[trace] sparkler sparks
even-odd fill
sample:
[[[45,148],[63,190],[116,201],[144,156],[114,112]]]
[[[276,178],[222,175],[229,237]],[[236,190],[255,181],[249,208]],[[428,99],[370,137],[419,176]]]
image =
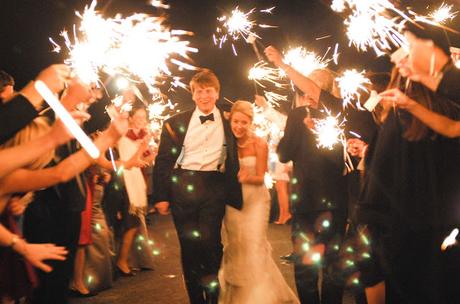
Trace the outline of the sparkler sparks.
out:
[[[367,84],[371,84],[370,80],[365,76],[365,71],[358,72],[354,69],[351,70],[346,70],[341,77],[336,78],[341,95],[343,99],[343,106],[346,107],[349,103],[350,105],[353,100],[357,100],[357,107],[360,108],[359,104],[360,96],[359,90],[367,92],[369,90],[363,85]]]
[[[262,61],[258,61],[249,71],[248,79],[255,81],[261,88],[266,88],[262,81],[264,81],[272,84],[279,88],[280,88],[286,85],[281,82],[282,77],[280,76],[279,69],[269,67],[267,62]]]
[[[297,47],[289,50],[285,53],[283,61],[287,64],[293,67],[305,76],[307,76],[313,71],[318,69],[322,69],[326,68],[331,59],[325,59],[319,56],[313,52],[308,51],[302,47]]]
[[[445,23],[447,20],[451,20],[455,18],[458,13],[458,11],[452,12],[453,5],[448,5],[444,3],[442,3],[440,7],[431,13],[429,16],[434,22],[441,24]]]
[[[166,76],[173,76],[168,66],[172,64],[189,69],[194,68],[176,58],[188,59],[188,53],[197,52],[197,49],[190,47],[189,42],[180,40],[181,37],[192,33],[180,30],[170,30],[164,23],[165,19],[144,14],[134,14],[125,18],[118,15],[114,18],[105,18],[96,11],[97,2],[93,1],[90,6],[85,7],[83,14],[76,13],[81,20],[80,27],[74,26],[74,42],[72,42],[67,32],[63,31],[60,35],[64,38],[69,54],[69,58],[65,60],[79,78],[86,83],[97,83],[101,72],[111,75],[117,74],[122,75],[128,75],[145,83],[150,90],[155,86],[157,79]],[[59,51],[59,46],[53,42],[55,51]],[[156,1],[156,5],[160,5],[161,1]]]
[[[224,15],[216,19],[223,25],[217,27],[216,32],[213,36],[213,40],[215,45],[219,45],[219,48],[222,48],[222,45],[228,40],[232,40],[232,48],[236,57],[237,55],[235,44],[233,43],[243,38],[247,42],[249,37],[260,39],[253,28],[257,26],[261,28],[270,28],[275,26],[264,24],[257,24],[256,20],[251,20],[250,17],[257,10],[254,8],[249,11],[245,13],[236,7],[229,16]],[[260,10],[261,13],[272,14],[274,7],[264,10]]]
[[[383,55],[385,51],[389,50],[392,44],[398,47],[408,44],[399,30],[402,24],[401,17],[407,20],[411,19],[399,10],[388,0],[334,0],[331,7],[334,11],[343,12],[347,6],[350,8],[351,12],[344,22],[347,27],[346,33],[351,45],[353,44],[361,51],[367,51],[369,47],[374,50],[378,56]],[[394,13],[398,16],[390,16],[390,12]]]
[[[328,115],[325,119],[319,119],[315,121],[315,127],[312,129],[313,133],[317,135],[317,147],[332,150],[334,146],[338,143],[345,144],[344,127],[345,119],[339,122],[339,117],[341,113],[337,114],[337,116],[332,116],[326,108],[325,110]]]

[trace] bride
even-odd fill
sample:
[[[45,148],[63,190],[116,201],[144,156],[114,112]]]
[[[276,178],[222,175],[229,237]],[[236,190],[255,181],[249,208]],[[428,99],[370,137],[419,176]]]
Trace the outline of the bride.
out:
[[[299,303],[294,293],[288,286],[271,256],[271,247],[267,238],[268,221],[270,209],[270,195],[264,184],[264,176],[267,169],[267,163],[268,151],[267,144],[264,140],[253,135],[251,131],[253,116],[253,109],[252,104],[246,101],[237,101],[231,109],[230,118],[231,129],[237,140],[240,169],[238,177],[242,185],[243,197],[243,207],[240,211],[227,205],[222,230],[222,240],[224,247],[223,259],[219,275],[219,280],[221,288],[219,299],[219,304],[265,303],[269,304],[288,303]]]

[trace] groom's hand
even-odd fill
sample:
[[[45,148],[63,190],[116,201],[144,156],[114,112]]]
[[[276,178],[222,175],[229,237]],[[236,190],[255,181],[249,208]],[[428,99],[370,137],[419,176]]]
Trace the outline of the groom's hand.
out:
[[[162,201],[155,204],[155,207],[161,215],[168,215],[169,213],[169,202],[167,201]]]

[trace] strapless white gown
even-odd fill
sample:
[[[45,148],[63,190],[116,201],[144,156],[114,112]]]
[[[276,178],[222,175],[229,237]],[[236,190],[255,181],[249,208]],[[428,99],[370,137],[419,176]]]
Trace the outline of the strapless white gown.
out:
[[[219,280],[221,288],[219,299],[219,304],[264,304],[299,303],[294,293],[287,284],[271,255],[271,247],[267,237],[268,222],[270,209],[270,195],[265,185],[257,185],[243,184],[242,188],[243,196],[243,207],[241,211],[227,205],[222,228],[222,241],[224,248],[222,263],[219,272]],[[240,159],[240,165],[245,167],[254,175],[256,160],[255,156],[251,156]]]

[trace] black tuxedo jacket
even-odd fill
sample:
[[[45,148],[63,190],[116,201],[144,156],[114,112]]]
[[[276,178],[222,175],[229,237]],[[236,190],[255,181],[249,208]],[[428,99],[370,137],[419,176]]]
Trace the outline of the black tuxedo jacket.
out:
[[[293,184],[293,193],[297,194],[297,199],[293,199],[293,205],[294,211],[298,214],[306,214],[319,211],[335,209],[346,209],[347,196],[346,181],[343,175],[344,162],[343,159],[343,151],[339,146],[331,150],[316,147],[316,137],[312,131],[308,130],[304,123],[304,119],[307,115],[306,107],[298,107],[291,111],[288,116],[283,138],[280,141],[277,148],[280,162],[286,163],[292,161],[294,165],[294,175],[298,182]],[[341,109],[341,101],[322,91],[320,99],[323,104],[334,113]],[[310,109],[311,114],[313,118],[323,118],[325,114],[318,110]]]
[[[171,197],[171,175],[182,148],[183,144],[194,109],[176,115],[166,120],[163,126],[158,154],[156,158],[153,173],[153,188],[152,203],[163,201],[170,201]],[[226,142],[227,154],[225,164],[226,196],[226,203],[231,206],[238,209],[242,209],[242,194],[241,185],[238,181],[237,176],[239,170],[239,166],[236,141],[231,131],[229,123],[224,117],[222,110],[219,109],[221,114]]]

